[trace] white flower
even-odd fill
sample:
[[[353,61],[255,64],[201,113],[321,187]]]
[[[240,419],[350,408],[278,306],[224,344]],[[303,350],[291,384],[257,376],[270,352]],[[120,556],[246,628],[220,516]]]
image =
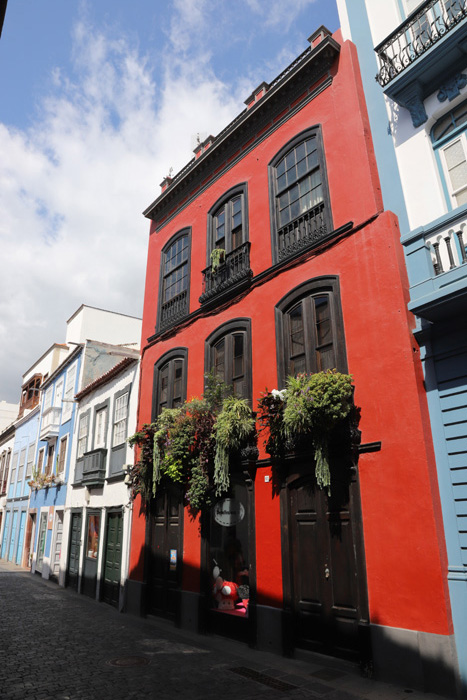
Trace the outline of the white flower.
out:
[[[285,399],[286,393],[286,389],[280,390],[275,389],[271,391],[272,396],[277,399],[279,399],[282,401],[286,400]]]

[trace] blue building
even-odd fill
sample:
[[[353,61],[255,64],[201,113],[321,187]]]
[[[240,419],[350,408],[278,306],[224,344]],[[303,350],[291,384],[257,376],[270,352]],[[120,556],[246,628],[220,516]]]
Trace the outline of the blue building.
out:
[[[25,539],[30,538],[33,527],[33,521],[28,519],[28,506],[30,489],[28,483],[31,477],[34,462],[39,421],[39,407],[37,406],[16,422],[15,438],[12,452],[10,476],[7,488],[7,495],[3,518],[4,524],[1,545],[1,558],[19,565],[27,566],[29,562],[29,546],[25,548]]]
[[[398,215],[410,286],[409,310],[415,315],[414,334],[414,351],[419,352],[423,363],[435,458],[440,502],[440,529],[446,551],[446,581],[449,588],[454,631],[452,652],[446,647],[444,656],[439,661],[440,668],[458,664],[458,696],[467,696],[467,317],[467,69],[467,0],[385,0],[338,0],[343,36],[357,44],[361,70],[385,207]],[[398,662],[400,672],[423,686],[421,670]],[[421,647],[427,640],[420,638],[409,641]]]
[[[36,523],[36,534],[33,549],[34,553],[32,565],[32,570],[41,573],[45,578],[53,577],[58,581],[60,569],[60,557],[62,545],[63,522],[66,497],[66,487],[69,475],[71,447],[76,409],[74,399],[79,378],[83,346],[79,344],[51,375],[41,385],[41,409],[36,462],[31,481],[30,513]]]

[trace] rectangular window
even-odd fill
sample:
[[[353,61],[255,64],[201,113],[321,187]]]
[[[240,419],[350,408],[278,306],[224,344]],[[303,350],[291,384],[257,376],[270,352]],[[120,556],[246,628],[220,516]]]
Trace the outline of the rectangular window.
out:
[[[97,559],[98,553],[99,536],[100,528],[100,515],[89,515],[88,520],[88,528],[87,539],[86,558]]]
[[[58,459],[57,468],[57,475],[63,475],[65,468],[65,464],[67,445],[67,436],[63,437],[60,442]]]
[[[95,434],[95,445],[94,445],[96,449],[105,447],[106,442],[107,422],[108,411],[107,406],[100,409],[96,412]]]
[[[51,407],[52,399],[52,391],[53,387],[49,386],[46,390],[45,392],[44,399],[43,411],[45,411]]]
[[[455,207],[460,206],[467,203],[467,143],[465,134],[461,134],[458,138],[451,142],[441,150],[443,166],[445,171],[448,188]]]
[[[41,448],[39,451],[38,455],[37,468],[37,472],[39,475],[42,471],[44,461],[45,449],[46,448]]]
[[[48,449],[47,461],[46,466],[45,473],[48,475],[52,474],[53,470],[55,451],[55,445],[53,444],[49,444]]]
[[[17,452],[13,454],[10,485],[11,484],[12,486],[15,482],[16,478],[16,473],[19,457],[19,452]]]
[[[75,391],[76,376],[77,366],[75,362],[72,366],[68,368],[66,376],[66,384],[64,397],[63,401],[62,422],[63,423],[71,418],[73,405],[73,399]]]
[[[77,457],[78,459],[82,457],[86,451],[87,447],[87,442],[89,422],[89,414],[85,414],[80,417],[78,436],[78,442]]]
[[[57,382],[57,383],[55,387],[54,402],[53,402],[55,407],[57,407],[61,408],[63,395],[63,379],[62,379]]]
[[[26,479],[30,479],[32,475],[32,471],[35,451],[35,446],[36,445],[32,444],[29,446],[27,460],[26,475]]]
[[[116,398],[114,412],[113,441],[113,446],[123,443],[126,439],[127,425],[128,399],[129,395],[127,392]]]

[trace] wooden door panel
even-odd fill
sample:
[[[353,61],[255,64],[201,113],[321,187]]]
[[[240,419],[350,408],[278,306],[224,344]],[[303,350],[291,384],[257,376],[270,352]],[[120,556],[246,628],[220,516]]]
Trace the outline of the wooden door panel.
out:
[[[182,555],[182,522],[183,506],[180,494],[175,491],[165,490],[157,494],[152,505],[149,528],[148,581],[148,606],[151,613],[164,616],[173,619],[179,614]],[[177,550],[177,562],[175,566],[170,563],[170,550]]]
[[[356,545],[354,541],[348,484],[340,483],[332,497],[328,497],[327,492],[317,487],[313,475],[303,469],[302,475],[290,480],[287,489],[287,506],[289,534],[288,551],[283,554],[289,557],[290,580],[289,584],[296,645],[317,650],[324,653],[353,656],[358,648],[359,595],[357,575]]]

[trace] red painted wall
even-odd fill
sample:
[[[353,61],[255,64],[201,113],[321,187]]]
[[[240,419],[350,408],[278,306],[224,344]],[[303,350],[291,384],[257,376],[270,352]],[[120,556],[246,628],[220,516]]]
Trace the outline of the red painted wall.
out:
[[[372,623],[444,634],[450,633],[450,617],[444,580],[445,556],[442,531],[436,521],[439,511],[432,448],[427,438],[427,414],[418,356],[414,350],[406,308],[408,287],[395,216],[382,212],[381,196],[354,45],[346,42],[334,67],[333,83],[265,139],[157,232],[155,222],[151,226],[143,323],[143,351],[139,424],[150,421],[154,364],[169,348],[188,347],[188,398],[203,391],[204,339],[225,321],[239,317],[252,318],[253,403],[265,388],[277,388],[274,306],[284,295],[303,281],[322,275],[339,275],[349,372],[354,376],[356,404],[361,407],[362,442],[382,441],[382,451],[361,456],[359,462],[370,613]],[[146,339],[154,334],[157,316],[161,248],[177,231],[190,225],[192,231],[190,310],[197,310],[202,289],[202,271],[206,266],[206,214],[219,197],[235,184],[247,181],[251,266],[255,275],[272,265],[267,165],[280,148],[297,133],[317,123],[322,127],[334,229],[353,220],[354,232],[319,253],[310,253],[306,262],[285,269],[224,309],[199,318],[169,337],[148,346]],[[256,478],[256,561],[258,604],[282,606],[282,576],[279,499],[272,496],[272,483],[263,481],[269,470],[259,469]],[[200,536],[199,523],[184,517],[184,560],[189,564],[183,583],[185,590],[199,591]],[[136,566],[144,535],[139,523],[132,534],[132,565]],[[260,443],[260,457],[266,456]]]

